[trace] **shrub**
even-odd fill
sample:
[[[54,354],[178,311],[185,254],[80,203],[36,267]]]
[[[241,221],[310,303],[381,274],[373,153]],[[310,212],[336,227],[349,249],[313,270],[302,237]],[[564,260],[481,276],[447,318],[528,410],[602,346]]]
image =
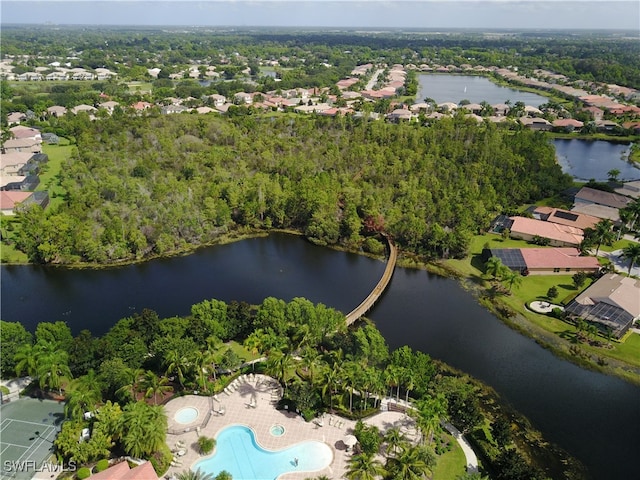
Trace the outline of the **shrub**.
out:
[[[206,455],[207,454],[211,453],[215,447],[216,443],[215,439],[209,437],[203,436],[198,439],[198,444],[202,454]]]
[[[150,460],[158,476],[162,476],[168,469],[173,458],[173,454],[166,444],[161,447],[161,449],[155,453],[154,453]]]
[[[91,472],[89,468],[85,467],[83,467],[78,470],[76,475],[79,480],[83,480],[91,476]]]
[[[94,472],[97,473],[107,469],[109,467],[109,463],[108,459],[103,459],[99,461],[98,461],[94,468]]]

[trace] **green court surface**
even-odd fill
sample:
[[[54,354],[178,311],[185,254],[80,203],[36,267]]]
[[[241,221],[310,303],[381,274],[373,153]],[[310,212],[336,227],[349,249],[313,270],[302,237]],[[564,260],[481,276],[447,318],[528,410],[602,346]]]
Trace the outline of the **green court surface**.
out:
[[[22,398],[0,406],[0,480],[14,479],[18,480],[29,479],[39,470],[45,468],[42,461],[48,460],[53,451],[53,442],[60,429],[63,418],[64,405],[60,402],[27,398]]]

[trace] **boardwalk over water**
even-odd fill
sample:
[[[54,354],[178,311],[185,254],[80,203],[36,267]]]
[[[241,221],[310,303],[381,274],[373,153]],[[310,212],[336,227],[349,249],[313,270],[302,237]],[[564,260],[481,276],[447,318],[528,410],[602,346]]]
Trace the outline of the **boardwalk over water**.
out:
[[[355,321],[366,313],[375,303],[382,294],[390,281],[394,270],[397,258],[397,249],[389,238],[385,236],[389,247],[389,257],[383,275],[375,287],[367,297],[353,310],[346,316],[346,321],[347,325],[351,325]]]

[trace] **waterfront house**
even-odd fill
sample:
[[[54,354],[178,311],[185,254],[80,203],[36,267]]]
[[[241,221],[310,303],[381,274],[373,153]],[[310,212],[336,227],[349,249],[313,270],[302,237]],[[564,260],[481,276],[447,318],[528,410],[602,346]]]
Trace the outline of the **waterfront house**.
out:
[[[640,280],[613,273],[604,275],[574,299],[565,309],[567,313],[576,318],[581,318],[589,322],[593,322],[606,331],[610,331],[615,337],[619,338],[626,333],[633,323],[640,318]]]
[[[492,256],[500,259],[503,265],[524,275],[549,275],[572,274],[577,272],[596,273],[600,270],[600,265],[596,257],[582,256],[577,248],[569,247],[546,247],[542,248],[523,248],[487,249],[483,250],[483,257],[485,261]]]
[[[583,232],[581,229],[565,225],[523,217],[516,216],[509,218],[509,221],[505,223],[505,227],[509,229],[511,237],[528,241],[533,241],[539,238],[548,239],[549,245],[560,247],[578,247],[581,243],[583,239]]]
[[[552,124],[555,129],[567,132],[572,132],[580,129],[584,126],[583,122],[573,119],[556,119]]]
[[[625,196],[587,187],[583,187],[575,196],[574,203],[576,206],[581,205],[586,205],[595,204],[618,209],[626,207],[631,201],[631,199]]]
[[[539,206],[532,209],[533,216],[537,219],[554,223],[575,227],[583,230],[586,228],[593,228],[600,220],[600,218],[580,213],[551,207]]]
[[[544,118],[534,117],[520,117],[519,120],[521,124],[532,130],[547,131],[551,130],[553,127],[551,123]]]
[[[67,112],[67,110],[65,107],[56,105],[57,106],[52,106],[47,108],[47,114],[51,116],[58,117],[64,116]]]

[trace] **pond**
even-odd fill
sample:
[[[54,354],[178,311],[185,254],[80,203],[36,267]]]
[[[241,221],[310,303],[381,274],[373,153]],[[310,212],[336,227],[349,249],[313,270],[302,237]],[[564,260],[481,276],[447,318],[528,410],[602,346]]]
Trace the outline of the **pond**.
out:
[[[513,104],[521,100],[526,105],[537,107],[549,101],[546,97],[536,94],[497,85],[483,76],[440,74],[418,74],[419,85],[416,103],[423,102],[426,97],[434,99],[436,103],[452,102],[457,104],[462,100],[468,100],[472,103],[479,103],[485,101],[492,105],[506,103],[507,99]]]
[[[608,181],[608,171],[615,169],[620,171],[619,179],[625,181],[636,180],[640,179],[640,166],[633,162],[629,162],[630,144],[617,143],[599,140],[594,141],[582,139],[554,139],[553,143],[556,150],[556,157],[564,172],[572,176],[577,180],[586,181],[593,179],[597,181]]]
[[[611,377],[588,371],[563,361],[506,326],[482,307],[455,281],[416,270],[397,268],[388,289],[370,315],[393,349],[407,344],[483,380],[530,420],[544,435],[579,458],[589,469],[594,478],[633,478],[637,472],[636,455],[640,448],[640,388]],[[140,311],[146,307],[154,309],[163,317],[188,314],[193,303],[212,298],[260,303],[267,295],[289,300],[299,295],[348,312],[365,298],[381,276],[385,266],[381,261],[315,246],[296,236],[273,234],[268,237],[201,249],[191,255],[151,261],[143,264],[101,270],[6,266],[1,267],[2,320],[20,321],[33,331],[39,321],[66,320],[76,334],[85,327],[100,336],[120,318]]]

